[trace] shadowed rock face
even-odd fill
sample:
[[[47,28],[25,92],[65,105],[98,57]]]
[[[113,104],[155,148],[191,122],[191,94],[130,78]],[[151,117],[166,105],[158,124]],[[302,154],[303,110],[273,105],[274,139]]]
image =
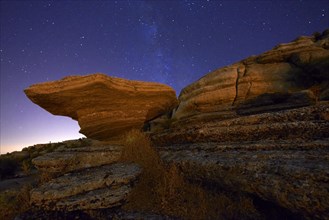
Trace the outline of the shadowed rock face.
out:
[[[30,86],[24,92],[33,102],[55,115],[69,116],[73,119],[78,121],[81,128],[80,132],[90,138],[101,140],[106,140],[119,135],[132,128],[142,128],[145,122],[169,111],[177,105],[177,101],[175,92],[171,87],[158,83],[134,81],[111,77],[103,74],[95,74],[84,76],[74,76],[66,77],[58,81],[48,82]]]
[[[137,176],[142,172],[138,165],[134,164],[126,164],[118,163],[115,164],[91,168],[78,172],[68,173],[49,182],[31,191],[31,204],[40,208],[47,210],[65,210],[69,211],[102,208],[107,208],[120,205],[126,198],[131,189],[130,183],[136,180]]]
[[[89,168],[108,164],[113,163],[119,161],[121,154],[121,146],[103,145],[105,146],[97,146],[94,144],[90,146],[75,148],[66,148],[59,151],[51,152],[33,159],[33,163],[36,168],[41,172],[54,173],[65,173],[77,170],[85,169]]]
[[[162,159],[167,162],[176,164],[189,179],[210,183],[227,190],[249,193],[268,201],[273,202],[292,211],[303,215],[311,219],[329,219],[329,213],[328,191],[329,171],[329,102],[322,102],[317,105],[281,111],[273,113],[266,113],[245,116],[233,119],[200,123],[194,126],[188,126],[168,131],[156,136],[157,145],[167,145],[159,148]]]

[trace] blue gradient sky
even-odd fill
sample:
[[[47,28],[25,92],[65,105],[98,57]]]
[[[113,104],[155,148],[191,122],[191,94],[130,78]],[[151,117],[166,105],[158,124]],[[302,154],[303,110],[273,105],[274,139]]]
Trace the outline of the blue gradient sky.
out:
[[[84,137],[78,133],[79,127],[77,123],[69,118],[52,115],[31,102],[22,91],[29,85],[51,80],[57,80],[68,75],[81,75],[98,72],[123,78],[162,82],[171,85],[178,94],[183,87],[203,76],[210,71],[240,60],[249,56],[258,54],[270,49],[279,43],[288,42],[301,35],[309,35],[316,31],[322,31],[329,27],[329,0],[297,1],[212,1],[134,1],[1,1],[0,21],[1,25],[0,51],[1,63],[1,153],[20,150],[24,147],[39,143],[47,143]]]

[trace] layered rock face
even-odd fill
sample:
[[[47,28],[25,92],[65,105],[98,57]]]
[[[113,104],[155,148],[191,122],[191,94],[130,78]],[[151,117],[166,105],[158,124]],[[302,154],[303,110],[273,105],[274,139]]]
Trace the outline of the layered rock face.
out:
[[[157,83],[134,81],[111,77],[103,74],[95,74],[84,76],[74,76],[66,77],[61,80],[33,85],[25,90],[25,94],[35,103],[55,115],[67,116],[78,121],[81,128],[80,132],[90,138],[101,140],[107,140],[119,135],[132,128],[136,128],[141,129],[145,122],[169,111],[177,105],[177,100],[174,90],[169,86]]]
[[[188,179],[212,184],[220,188],[242,193],[247,193],[273,203],[311,219],[329,219],[329,204],[326,199],[329,195],[329,156],[329,104],[328,100],[329,80],[329,29],[321,35],[309,37],[302,37],[288,44],[282,44],[263,54],[249,58],[235,64],[215,71],[186,87],[179,96],[179,105],[171,117],[163,116],[150,122],[152,137],[164,161],[178,165]]]
[[[123,204],[132,188],[132,184],[142,172],[141,168],[136,164],[119,162],[121,154],[122,147],[109,145],[106,143],[95,141],[91,141],[89,146],[59,149],[55,151],[36,158],[32,161],[39,171],[48,175],[55,175],[59,176],[33,189],[30,193],[30,201],[31,205],[39,209],[53,211],[69,211],[98,209],[116,207]]]
[[[329,196],[328,186],[329,175],[329,102],[323,102],[316,106],[305,107],[289,110],[285,110],[273,113],[265,113],[220,121],[214,121],[198,125],[194,127],[182,127],[180,131],[176,130],[162,134],[166,140],[177,143],[159,149],[162,159],[168,163],[174,163],[181,169],[186,177],[192,180],[214,185],[223,189],[241,193],[247,193],[274,203],[311,219],[329,219],[329,204],[327,200]],[[160,141],[164,145],[164,140]],[[183,140],[187,140],[184,144]]]
[[[108,208],[119,205],[124,201],[131,189],[130,185],[142,171],[136,164],[119,164],[108,165],[94,168],[89,168],[79,172],[69,173],[63,176],[57,178],[31,191],[31,205],[47,210],[63,210],[67,211],[93,209]]]
[[[254,56],[246,59],[227,67],[221,68],[207,75],[183,89],[179,97],[180,104],[173,116],[173,120],[181,120],[186,119],[185,123],[200,118],[202,121],[214,118],[232,118],[241,115],[258,113],[310,105],[317,100],[328,100],[329,78],[329,30],[324,32],[322,36],[301,37],[291,43],[281,44],[273,49],[258,56]]]
[[[36,168],[41,172],[54,173],[65,173],[77,170],[85,169],[91,167],[99,166],[117,162],[120,158],[121,154],[121,147],[114,145],[102,145],[94,146],[91,142],[90,146],[74,148],[66,148],[50,153],[38,157],[33,159],[33,163]]]

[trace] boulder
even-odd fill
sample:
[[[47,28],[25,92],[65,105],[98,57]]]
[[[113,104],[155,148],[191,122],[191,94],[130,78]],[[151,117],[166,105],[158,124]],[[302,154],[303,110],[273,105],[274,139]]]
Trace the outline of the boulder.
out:
[[[311,105],[321,99],[325,100],[328,95],[329,81],[329,31],[325,31],[321,36],[301,37],[290,43],[285,44],[281,44],[269,51],[257,56],[253,56],[229,66],[214,71],[210,73],[183,89],[179,97],[179,105],[172,117],[173,120],[180,120],[182,125],[189,122],[194,117],[202,118],[202,121],[206,120],[234,118],[246,114],[254,114]]]
[[[78,121],[81,128],[80,132],[90,138],[100,140],[107,140],[122,134],[128,130],[134,128],[141,129],[145,122],[169,111],[177,105],[177,101],[175,92],[171,87],[159,83],[135,81],[112,77],[100,73],[83,76],[74,76],[66,77],[61,80],[33,85],[23,91],[31,101],[55,115],[67,116]]]
[[[117,164],[108,165],[86,169],[76,172],[68,173],[49,182],[44,184],[37,188],[33,189],[30,193],[31,197],[29,202],[34,206],[46,210],[59,210],[64,211],[82,210],[108,208],[120,205],[126,198],[131,189],[131,185],[136,179],[141,172],[141,168],[135,164],[115,163]]]

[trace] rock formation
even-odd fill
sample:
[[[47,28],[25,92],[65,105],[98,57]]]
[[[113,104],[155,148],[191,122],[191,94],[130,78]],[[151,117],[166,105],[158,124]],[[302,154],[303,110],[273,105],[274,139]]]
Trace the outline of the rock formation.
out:
[[[65,173],[70,172],[76,170],[86,169],[86,168],[99,166],[117,162],[120,158],[121,154],[121,147],[114,145],[107,145],[101,142],[92,141],[89,146],[73,148],[67,147],[69,148],[60,149],[60,151],[51,152],[33,159],[33,163],[36,168],[41,172],[54,173]]]
[[[130,184],[140,174],[141,170],[136,164],[122,164],[118,163],[118,164],[109,165],[93,168],[86,169],[79,172],[69,173],[63,176],[57,178],[31,191],[31,204],[43,209],[72,211],[73,210],[78,210],[108,208],[120,205],[122,201],[126,198],[131,189]]]
[[[173,120],[181,120],[186,119],[185,123],[200,118],[201,121],[216,118],[233,118],[242,115],[273,111],[310,105],[319,100],[328,100],[329,80],[329,30],[319,37],[301,37],[291,43],[281,44],[273,49],[258,56],[251,57],[229,66],[222,68],[210,73],[183,89],[179,97],[179,105],[173,116]]]
[[[177,143],[159,149],[162,159],[168,163],[174,163],[181,169],[186,177],[192,180],[212,184],[230,191],[248,193],[286,208],[294,212],[313,219],[325,219],[329,217],[329,203],[325,198],[329,197],[328,185],[329,175],[329,102],[324,102],[316,106],[313,106],[281,111],[273,113],[265,113],[220,121],[214,121],[191,127],[182,127],[180,131],[176,130],[163,134],[166,138],[160,142],[164,145],[165,141]],[[183,140],[187,140],[184,144]]]
[[[322,34],[309,37],[301,37],[290,43],[280,45],[269,51],[217,70],[207,75],[183,89],[179,97],[179,106],[172,88],[160,84],[129,81],[98,74],[80,77],[69,77],[58,81],[32,86],[25,91],[28,97],[34,102],[54,114],[69,116],[79,121],[82,133],[92,138],[106,140],[131,128],[145,128],[150,134],[161,157],[166,163],[175,164],[192,183],[197,182],[203,185],[245,195],[275,204],[297,215],[310,219],[329,219],[329,109],[329,29]],[[78,210],[113,207],[122,204],[133,182],[141,172],[138,165],[118,163],[122,148],[102,142],[94,143],[90,146],[64,149],[34,159],[33,163],[42,171],[62,174],[67,173],[31,191],[31,203],[43,209],[56,210]]]
[[[132,183],[136,180],[142,170],[137,164],[119,162],[121,154],[122,147],[110,145],[104,142],[94,141],[89,141],[87,146],[69,147],[63,148],[59,147],[53,152],[38,157],[33,160],[34,165],[44,174],[56,177],[48,182],[47,182],[32,190],[30,201],[33,206],[39,209],[55,211],[60,210],[70,211],[77,210],[88,210],[93,209],[108,208],[121,205],[124,201],[131,190]]]
[[[179,105],[171,116],[165,115],[150,121],[152,137],[158,148],[163,160],[177,165],[188,179],[213,184],[223,189],[250,194],[279,205],[310,219],[329,219],[329,204],[326,199],[329,195],[329,156],[329,95],[329,29],[319,36],[301,37],[289,44],[282,44],[263,54],[251,57],[235,64],[217,70],[207,75],[183,89],[179,97]]]
[[[95,74],[84,76],[74,76],[66,77],[61,80],[33,85],[25,90],[26,95],[35,103],[53,114],[58,115],[68,116],[78,121],[81,128],[80,132],[90,138],[101,140],[107,140],[115,136],[119,135],[132,128],[142,128],[145,122],[169,111],[177,105],[177,101],[175,93],[171,87],[158,83],[136,81],[132,81],[108,76],[103,74]]]

